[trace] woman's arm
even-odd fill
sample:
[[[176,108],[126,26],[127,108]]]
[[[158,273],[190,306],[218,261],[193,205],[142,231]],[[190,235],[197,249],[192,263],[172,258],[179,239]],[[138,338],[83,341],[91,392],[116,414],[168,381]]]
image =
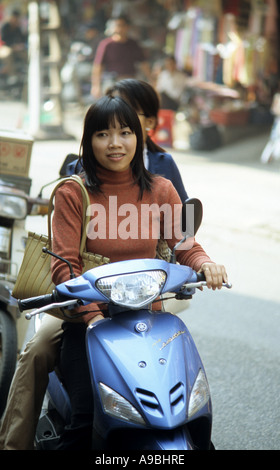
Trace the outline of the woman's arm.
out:
[[[227,282],[227,274],[224,266],[214,263],[200,244],[196,241],[194,236],[190,236],[178,249],[176,252],[176,257],[179,263],[185,265],[189,266],[197,272],[203,272],[205,275],[207,287],[212,289],[221,288],[223,282]],[[179,209],[181,201],[173,187],[169,185],[168,195],[169,203],[173,209],[172,226],[173,224],[172,237],[167,241],[169,246],[172,249],[181,239],[177,237],[182,232],[178,228],[181,218]],[[163,213],[163,219],[161,222],[161,233],[164,234],[164,211]],[[191,229],[189,233],[193,233]],[[182,233],[181,238],[182,240],[183,235]]]

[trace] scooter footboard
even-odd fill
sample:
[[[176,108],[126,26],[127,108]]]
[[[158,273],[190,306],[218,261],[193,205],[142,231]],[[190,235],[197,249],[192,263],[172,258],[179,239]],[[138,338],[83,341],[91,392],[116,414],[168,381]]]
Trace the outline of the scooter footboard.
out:
[[[70,400],[68,395],[63,385],[59,379],[56,372],[54,371],[49,374],[49,382],[47,391],[53,405],[60,413],[66,424],[70,423],[71,419],[71,409]]]

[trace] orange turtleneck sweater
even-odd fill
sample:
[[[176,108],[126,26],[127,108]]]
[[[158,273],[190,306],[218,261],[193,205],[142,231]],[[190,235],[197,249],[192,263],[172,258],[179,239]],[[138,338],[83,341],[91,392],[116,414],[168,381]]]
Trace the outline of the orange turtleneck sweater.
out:
[[[163,234],[167,216],[165,210],[152,217],[150,210],[148,220],[145,215],[147,208],[160,207],[167,203],[172,212],[176,205],[181,206],[181,201],[174,187],[170,181],[160,176],[155,176],[151,191],[144,191],[143,197],[139,201],[139,186],[133,183],[133,177],[130,169],[123,172],[112,172],[102,168],[97,175],[103,183],[101,187],[102,193],[89,193],[90,201],[92,205],[91,220],[88,228],[87,251],[100,254],[109,258],[113,262],[129,259],[146,258],[155,258],[159,232]],[[55,206],[52,225],[53,231],[53,251],[71,262],[76,275],[81,274],[81,266],[79,257],[82,217],[82,196],[80,186],[74,182],[67,182],[56,191]],[[212,262],[201,246],[195,241],[190,249],[177,251],[177,260],[182,264],[187,265],[198,271],[203,263]],[[57,285],[69,279],[69,269],[66,264],[56,259],[52,259],[52,274],[53,282]],[[167,240],[171,249],[180,240],[173,235]],[[83,320],[87,322],[97,314],[92,312],[84,316]],[[79,308],[83,310],[91,310],[96,309],[96,304]],[[173,220],[173,216],[167,221]]]

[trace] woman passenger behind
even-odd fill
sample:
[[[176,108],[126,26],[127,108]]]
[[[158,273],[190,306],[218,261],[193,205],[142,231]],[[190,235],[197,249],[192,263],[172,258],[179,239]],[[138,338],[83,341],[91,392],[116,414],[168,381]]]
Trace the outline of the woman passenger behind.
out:
[[[147,169],[153,174],[158,174],[168,179],[172,182],[180,197],[182,202],[189,198],[184,186],[181,175],[175,162],[171,155],[153,141],[151,136],[155,130],[158,124],[158,116],[160,109],[160,101],[159,96],[154,88],[147,82],[135,79],[124,79],[117,82],[110,88],[106,91],[106,95],[116,96],[120,96],[132,106],[137,113],[141,123],[144,143],[144,162]]]

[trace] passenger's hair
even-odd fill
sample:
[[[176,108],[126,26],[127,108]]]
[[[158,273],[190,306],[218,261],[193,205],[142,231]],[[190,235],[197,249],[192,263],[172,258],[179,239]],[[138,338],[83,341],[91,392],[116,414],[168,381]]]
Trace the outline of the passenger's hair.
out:
[[[158,122],[158,115],[160,108],[160,99],[155,89],[148,83],[144,81],[128,78],[130,79],[124,79],[117,82],[106,91],[106,95],[111,96],[119,95],[133,107],[137,112],[142,111],[146,117],[152,117],[156,118],[156,126]],[[165,150],[159,146],[148,136],[146,143],[149,150],[153,152],[165,152]]]

